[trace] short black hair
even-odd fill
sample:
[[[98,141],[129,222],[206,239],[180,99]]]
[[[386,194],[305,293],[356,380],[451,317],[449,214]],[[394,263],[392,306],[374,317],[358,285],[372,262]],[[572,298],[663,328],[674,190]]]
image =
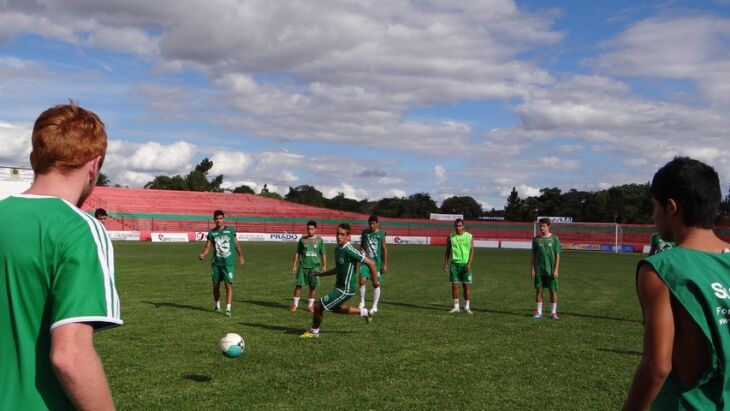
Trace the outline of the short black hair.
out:
[[[657,171],[653,178],[650,189],[654,199],[665,209],[670,198],[682,209],[682,222],[689,227],[712,228],[713,222],[719,210],[722,196],[718,174],[712,167],[697,160],[687,157],[676,157]]]
[[[316,228],[317,226],[317,225],[316,221],[312,220],[308,221],[306,225],[308,226],[312,226]]]
[[[458,218],[454,221],[454,225],[458,224],[460,221],[463,225],[464,221],[462,218]]]
[[[103,216],[104,217],[108,216],[108,215],[105,209],[101,208],[98,208],[95,210],[94,217],[98,219],[98,218]]]
[[[373,214],[368,219],[368,224],[372,222],[374,222],[378,223],[379,221],[379,220],[377,215]]]
[[[538,222],[540,225],[544,223],[548,225],[549,227],[551,224],[551,220],[549,218],[543,217],[538,220]]]
[[[351,229],[351,227],[349,223],[340,223],[337,227],[345,230],[349,233]]]
[[[213,216],[215,218],[220,215],[225,217],[225,215],[223,211],[219,209],[214,211]]]

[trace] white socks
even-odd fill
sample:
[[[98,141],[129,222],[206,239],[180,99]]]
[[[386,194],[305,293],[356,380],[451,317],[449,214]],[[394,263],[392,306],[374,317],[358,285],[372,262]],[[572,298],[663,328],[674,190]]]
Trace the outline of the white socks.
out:
[[[455,309],[459,309],[459,300],[458,298],[453,300],[454,307]]]
[[[467,310],[471,309],[470,308],[470,300],[465,300],[464,308]]]
[[[542,314],[543,312],[543,303],[537,303],[536,310],[536,311],[538,314]]]
[[[220,301],[216,301],[215,303],[215,307],[216,309],[220,309]]]
[[[313,334],[319,334],[320,330],[319,328],[312,328],[310,329]]]
[[[314,305],[315,299],[313,298],[309,298],[308,301],[308,306],[310,306]]]
[[[551,303],[551,314],[556,314],[557,312],[557,303]]]
[[[227,304],[226,307],[226,311],[231,311],[231,304]]]
[[[370,314],[369,313],[367,308],[364,308],[360,309],[360,316],[362,317],[366,317]]]
[[[366,287],[367,286],[363,285],[359,287],[360,297],[360,306],[364,306],[365,305]]]
[[[300,297],[293,297],[293,304],[294,306],[298,306],[299,305]]]
[[[378,305],[381,295],[381,288],[379,287],[374,289],[373,304],[373,308],[377,309]]]

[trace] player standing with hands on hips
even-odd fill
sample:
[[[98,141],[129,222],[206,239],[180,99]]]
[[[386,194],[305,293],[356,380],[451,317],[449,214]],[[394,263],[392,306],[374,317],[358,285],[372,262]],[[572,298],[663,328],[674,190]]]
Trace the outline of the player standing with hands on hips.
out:
[[[557,313],[558,285],[559,270],[561,247],[558,237],[550,232],[550,219],[546,218],[542,218],[538,220],[541,234],[533,238],[532,243],[531,266],[531,277],[534,281],[534,285],[536,292],[536,309],[533,319],[541,319],[543,316],[543,289],[548,287],[549,291],[551,304],[551,318],[555,320],[560,319]]]
[[[473,314],[470,308],[470,302],[471,292],[470,288],[472,281],[472,264],[474,256],[474,248],[472,235],[465,231],[463,219],[459,218],[454,221],[455,232],[451,233],[447,239],[447,243],[445,253],[443,270],[450,273],[450,280],[452,287],[452,296],[454,305],[450,313],[460,313],[459,300],[459,283],[461,283],[464,291],[464,308],[466,313]]]
[[[220,281],[225,282],[226,294],[226,307],[225,316],[231,316],[231,310],[233,291],[234,272],[235,272],[232,248],[234,247],[238,255],[238,261],[242,266],[244,263],[244,256],[241,248],[236,238],[235,228],[226,225],[224,220],[225,216],[223,210],[214,210],[214,220],[216,227],[208,232],[206,245],[199,255],[199,260],[203,260],[209,251],[211,246],[214,245],[214,252],[211,259],[212,271],[213,294],[215,303],[213,311],[217,313],[221,313],[220,300]]]

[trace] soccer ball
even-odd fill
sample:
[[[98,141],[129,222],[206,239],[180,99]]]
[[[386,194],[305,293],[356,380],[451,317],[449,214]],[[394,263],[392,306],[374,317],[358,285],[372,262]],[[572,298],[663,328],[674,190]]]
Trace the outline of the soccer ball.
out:
[[[221,352],[227,357],[232,358],[238,357],[244,352],[245,344],[243,338],[239,335],[235,333],[227,333],[220,341],[218,347]]]

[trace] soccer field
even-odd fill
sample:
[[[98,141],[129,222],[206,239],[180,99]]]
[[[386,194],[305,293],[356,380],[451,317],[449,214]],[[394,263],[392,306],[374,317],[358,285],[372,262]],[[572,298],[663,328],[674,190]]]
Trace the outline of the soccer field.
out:
[[[565,251],[561,259],[559,320],[533,320],[534,293],[529,275],[529,251],[476,249],[471,315],[447,313],[452,305],[448,277],[441,269],[444,248],[421,246],[390,246],[389,272],[384,276],[380,311],[370,326],[359,317],[326,313],[320,339],[302,340],[297,336],[312,323],[306,308],[306,288],[299,312],[288,312],[293,284],[290,271],[295,244],[242,243],[247,265],[237,267],[232,318],[212,313],[210,263],[196,260],[203,244],[116,243],[117,281],[125,326],[97,334],[95,339],[119,410],[198,409],[368,409],[607,410],[620,408],[641,355],[641,315],[635,292],[634,271],[640,256]],[[246,352],[238,359],[227,359],[215,349],[219,338],[230,331],[244,336]],[[317,297],[331,290],[335,277],[324,277]],[[333,267],[333,247],[328,245],[328,267]],[[349,301],[358,304],[358,295]],[[373,294],[368,286],[368,302]]]

